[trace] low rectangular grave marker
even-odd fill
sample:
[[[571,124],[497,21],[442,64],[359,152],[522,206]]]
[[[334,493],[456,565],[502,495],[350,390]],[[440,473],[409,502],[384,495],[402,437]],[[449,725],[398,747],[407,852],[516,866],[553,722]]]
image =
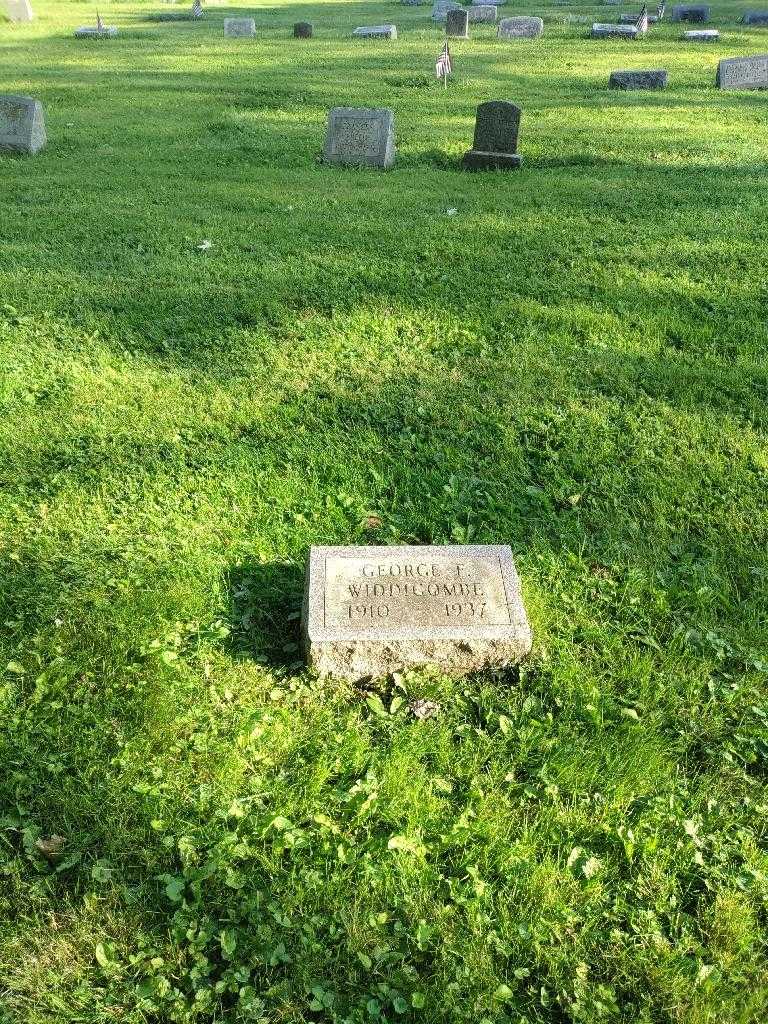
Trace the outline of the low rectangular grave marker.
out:
[[[469,23],[495,23],[498,13],[496,5],[484,4],[478,6],[474,6],[467,9]]]
[[[746,25],[757,25],[768,26],[768,10],[753,10],[745,12],[743,19],[743,23]]]
[[[386,25],[368,26],[363,26],[355,28],[353,32],[353,36],[360,37],[377,37],[391,39],[397,39],[397,27],[393,24],[384,24]]]
[[[394,143],[394,112],[387,108],[360,108],[336,107],[329,112],[329,116],[324,158],[326,162],[387,168],[394,164],[396,153]]]
[[[228,38],[249,38],[255,36],[255,19],[251,18],[238,18],[233,17],[224,19],[224,35]]]
[[[717,83],[720,89],[751,90],[759,90],[768,88],[768,54],[747,57],[722,59],[719,63],[717,77]]]
[[[699,42],[715,42],[719,40],[720,34],[718,30],[714,29],[694,30],[683,32],[683,39],[688,41]]]
[[[653,90],[667,88],[668,74],[667,70],[637,70],[615,71],[610,74],[609,83],[610,88],[622,90]]]
[[[675,22],[685,21],[689,22],[704,23],[709,21],[710,15],[710,7],[707,5],[674,5],[672,12],[672,20]]]
[[[613,37],[622,38],[633,40],[637,39],[640,34],[636,25],[629,25],[605,23],[593,23],[591,34],[593,38],[609,38]]]
[[[506,39],[523,38],[537,38],[543,34],[543,20],[539,17],[517,16],[502,19],[499,23],[497,31],[498,38]]]
[[[450,674],[460,675],[490,667],[504,667],[518,663],[531,649],[531,634],[510,547],[473,545],[469,546],[387,547],[313,547],[310,552],[302,618],[303,645],[310,665],[319,672],[353,680],[374,677],[425,664],[433,664]]]
[[[46,135],[42,103],[29,96],[23,95],[0,95],[0,150],[34,155],[46,145]]]

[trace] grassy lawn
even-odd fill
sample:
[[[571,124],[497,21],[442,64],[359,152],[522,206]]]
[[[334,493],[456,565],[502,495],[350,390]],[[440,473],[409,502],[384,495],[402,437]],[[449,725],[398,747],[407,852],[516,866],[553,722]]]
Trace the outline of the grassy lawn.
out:
[[[37,158],[0,157],[0,1022],[350,1024],[381,1021],[472,1024],[709,1024],[763,1022],[768,1014],[768,358],[768,96],[714,89],[718,58],[768,52],[768,30],[737,24],[752,0],[713,4],[719,44],[686,44],[669,21],[637,43],[590,41],[584,21],[616,19],[621,8],[510,3],[504,12],[544,15],[543,39],[504,43],[484,24],[453,45],[455,76],[445,93],[431,76],[443,38],[429,11],[377,0],[208,9],[202,22],[162,20],[188,7],[107,2],[99,8],[118,40],[75,41],[73,28],[96,20],[94,4],[38,0],[32,25],[0,24],[0,92],[27,92],[44,101],[50,144]],[[299,659],[297,618],[309,544],[471,542],[512,544],[534,632],[534,653],[520,671],[453,681],[427,670],[361,688],[312,678]],[[399,162],[388,174],[320,165],[328,109],[337,104],[394,108]],[[472,138],[475,105],[496,97],[520,103],[522,172],[469,175],[456,169]],[[666,93],[609,93],[608,72],[631,67],[668,68]],[[223,17],[253,13],[257,39],[223,39]],[[354,26],[396,22],[397,43],[350,39]],[[418,722],[407,701],[436,699],[440,714]],[[290,39],[293,21],[314,21],[313,41]]]

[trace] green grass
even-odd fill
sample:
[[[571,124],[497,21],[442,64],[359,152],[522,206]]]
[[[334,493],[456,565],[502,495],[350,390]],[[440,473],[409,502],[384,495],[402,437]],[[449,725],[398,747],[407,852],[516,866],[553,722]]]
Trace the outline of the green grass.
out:
[[[443,37],[423,9],[376,1],[256,7],[257,40],[224,40],[221,20],[236,9],[210,6],[202,23],[151,20],[180,8],[122,3],[100,7],[121,37],[97,43],[70,38],[75,26],[95,21],[94,5],[38,1],[33,25],[0,24],[0,92],[29,92],[44,101],[50,144],[37,158],[0,157],[0,670],[0,799],[0,1019],[3,1023],[372,1022],[711,1024],[764,1021],[768,1012],[768,709],[768,471],[767,96],[714,89],[718,58],[768,51],[768,31],[737,24],[753,0],[713,5],[718,45],[686,45],[668,22],[637,44],[596,42],[566,16],[613,18],[620,8],[509,4],[546,19],[540,42],[501,43],[487,25],[453,46],[456,74],[446,93],[429,77]],[[426,671],[361,689],[311,678],[298,658],[297,614],[309,544],[509,542],[513,546],[535,635],[534,654],[519,672],[452,681]],[[324,167],[318,160],[330,106],[387,105],[395,110],[399,162],[390,173]],[[471,143],[475,105],[493,97],[521,103],[521,173],[466,175],[456,165]],[[671,88],[654,94],[608,92],[612,68],[667,67]],[[354,25],[396,21],[402,37],[392,44],[349,39]],[[437,699],[439,717],[418,723],[400,697]],[[35,844],[55,833],[67,843],[50,863]],[[314,21],[313,41],[290,39],[293,21]]]

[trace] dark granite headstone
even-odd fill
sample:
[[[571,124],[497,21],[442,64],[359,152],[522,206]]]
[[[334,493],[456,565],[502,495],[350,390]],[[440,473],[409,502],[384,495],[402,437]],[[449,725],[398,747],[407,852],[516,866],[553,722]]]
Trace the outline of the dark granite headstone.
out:
[[[521,166],[522,158],[517,152],[518,137],[521,114],[521,108],[507,101],[489,101],[477,107],[473,148],[464,155],[462,165],[465,169],[472,170],[495,169],[516,169]]]
[[[628,90],[653,90],[666,88],[668,80],[668,71],[660,70],[643,70],[615,71],[610,74],[609,87],[613,89]]]
[[[312,23],[304,22],[299,22],[294,25],[293,34],[295,38],[311,38],[313,34],[313,27]]]
[[[745,12],[743,19],[743,23],[747,25],[761,25],[768,26],[768,10],[753,10]]]
[[[446,35],[454,37],[469,39],[468,26],[468,13],[466,9],[455,9],[447,11],[446,26]]]
[[[685,21],[689,22],[702,23],[708,22],[710,17],[710,6],[700,4],[698,5],[677,5],[673,7],[672,16],[672,20],[675,22]]]

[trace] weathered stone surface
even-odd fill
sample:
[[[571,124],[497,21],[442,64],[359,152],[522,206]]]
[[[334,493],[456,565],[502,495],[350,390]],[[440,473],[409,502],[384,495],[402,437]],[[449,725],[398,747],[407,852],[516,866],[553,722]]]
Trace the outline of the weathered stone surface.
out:
[[[396,153],[394,143],[394,112],[387,108],[359,108],[335,107],[329,113],[328,127],[324,153],[326,162],[387,168],[394,164]]]
[[[452,10],[448,12],[446,20],[446,35],[465,39],[469,38],[468,25],[468,13],[466,9]]]
[[[537,38],[543,34],[543,20],[538,17],[517,16],[502,19],[498,25],[497,36],[502,39],[525,38]]]
[[[23,23],[31,22],[34,18],[33,11],[29,0],[6,0],[5,5],[5,9],[8,17],[12,22]]]
[[[637,70],[615,71],[610,74],[609,83],[609,88],[624,90],[653,90],[666,88],[668,83],[668,74],[666,70],[660,69],[656,70]]]
[[[459,10],[463,9],[462,5],[451,0],[437,0],[433,5],[431,17],[434,21],[441,22],[445,21],[450,10]]]
[[[368,26],[364,26],[358,27],[353,31],[353,35],[359,37],[385,38],[390,39],[397,39],[397,27],[393,24],[384,24],[386,25]]]
[[[624,38],[632,40],[637,39],[640,34],[639,31],[635,25],[629,25],[602,23],[593,23],[591,34],[593,38],[609,38],[611,37]]]
[[[747,25],[768,25],[768,10],[754,10],[745,12],[743,19],[743,23]]]
[[[294,24],[293,34],[295,38],[311,38],[313,34],[313,27],[312,23],[306,22],[300,22]]]
[[[619,19],[619,24],[636,24],[639,17],[639,11],[637,14],[630,12],[620,14]],[[653,24],[658,22],[658,16],[648,14],[648,23]]]
[[[477,6],[473,6],[467,9],[469,23],[496,23],[498,13],[496,5],[484,4]]]
[[[251,18],[239,18],[232,17],[224,19],[224,36],[230,38],[249,38],[255,36],[255,19]]]
[[[488,4],[488,0],[472,0],[473,6],[484,6]],[[506,2],[506,0],[494,0],[494,6],[503,6]]]
[[[718,30],[711,29],[709,30],[694,30],[683,32],[683,39],[688,41],[701,42],[714,42],[720,39],[720,34]]]
[[[507,546],[382,547],[312,547],[309,558],[302,619],[302,639],[308,662],[318,673],[357,681],[427,664],[435,664],[447,673],[459,676],[490,667],[504,667],[516,664],[531,650],[531,633],[511,552]]]
[[[81,26],[74,31],[74,36],[78,38],[111,38],[118,35],[118,28],[113,26],[103,26],[99,28],[94,26]]]
[[[518,169],[523,162],[517,150],[521,109],[514,104],[504,101],[489,101],[478,106],[476,114],[476,122],[472,149],[463,155],[462,165],[465,170],[506,169]]]
[[[749,57],[724,59],[719,62],[717,77],[717,83],[720,89],[759,90],[768,88],[768,53]]]
[[[46,145],[46,135],[42,103],[29,96],[23,95],[0,95],[0,151],[10,151],[34,155]]]
[[[672,21],[677,22],[684,21],[702,23],[708,22],[710,17],[710,7],[707,5],[674,5],[672,12]]]

